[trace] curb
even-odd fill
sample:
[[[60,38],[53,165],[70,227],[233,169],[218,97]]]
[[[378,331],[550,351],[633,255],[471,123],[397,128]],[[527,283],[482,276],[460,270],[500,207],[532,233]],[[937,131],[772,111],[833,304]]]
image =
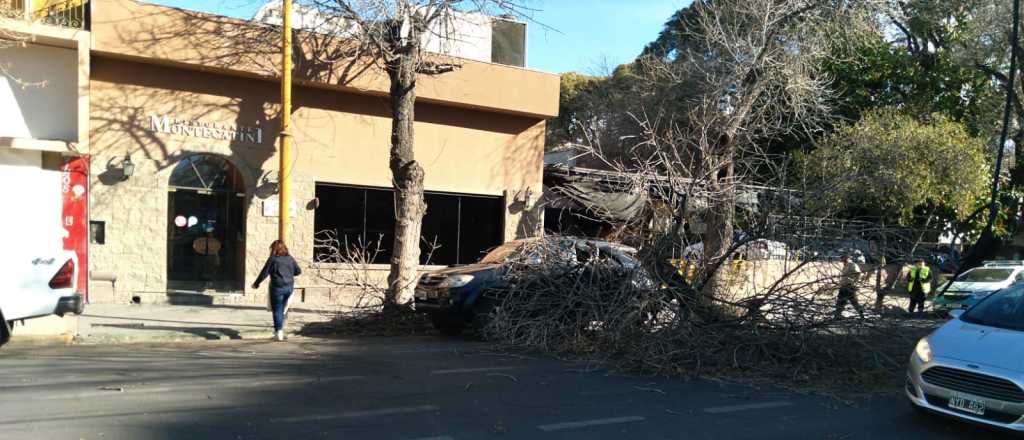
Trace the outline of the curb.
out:
[[[53,335],[21,335],[15,334],[8,343],[4,345],[4,348],[33,347],[58,346],[69,346],[73,344],[75,336],[71,334]]]
[[[214,334],[203,336],[178,332],[152,332],[143,335],[123,334],[83,334],[75,335],[66,345],[108,345],[142,343],[202,342],[240,340],[268,340],[273,338],[273,331],[248,331],[240,332],[236,337],[220,334]],[[297,330],[286,331],[288,337],[300,337]]]

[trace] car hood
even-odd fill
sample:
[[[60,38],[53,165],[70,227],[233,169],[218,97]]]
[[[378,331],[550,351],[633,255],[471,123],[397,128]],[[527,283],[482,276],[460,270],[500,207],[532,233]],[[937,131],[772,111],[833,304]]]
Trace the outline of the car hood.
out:
[[[929,343],[935,356],[951,358],[980,365],[985,365],[1019,372],[1024,370],[1024,332],[978,325],[958,320],[953,320],[936,331],[929,339]]]
[[[976,293],[991,292],[1006,287],[1007,283],[1003,282],[994,283],[988,282],[953,282],[946,291],[950,293]]]
[[[500,266],[499,264],[487,263],[476,263],[467,265],[445,268],[430,272],[431,275],[448,275],[471,274],[479,272],[492,270]]]

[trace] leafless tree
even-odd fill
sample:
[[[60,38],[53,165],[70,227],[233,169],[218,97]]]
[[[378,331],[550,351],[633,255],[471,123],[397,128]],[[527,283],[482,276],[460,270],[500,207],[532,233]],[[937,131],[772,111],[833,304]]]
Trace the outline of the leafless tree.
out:
[[[663,176],[671,193],[663,198],[673,202],[677,228],[681,228],[689,205],[701,203],[705,228],[701,235],[703,252],[702,271],[711,274],[733,245],[738,184],[781,183],[782,172],[777,160],[760,148],[768,141],[796,131],[816,131],[831,112],[827,102],[829,78],[820,71],[821,61],[834,52],[830,48],[865,31],[876,31],[869,1],[823,0],[700,0],[693,2],[694,12],[682,26],[679,48],[667,58],[647,58],[639,60],[638,77],[648,82],[655,93],[672,95],[672,106],[646,110],[646,114],[634,115],[645,132],[629,163],[610,163],[612,167],[630,171],[636,175]],[[711,297],[717,285],[713,276],[703,290]],[[598,146],[592,154],[602,156]]]
[[[514,264],[505,276],[513,278],[493,296],[501,300],[482,331],[487,338],[513,346],[588,354],[594,360],[657,374],[732,375],[829,390],[900,386],[901,359],[928,328],[915,328],[893,318],[897,299],[882,296],[900,283],[902,264],[885,264],[884,255],[904,256],[918,234],[870,222],[843,221],[815,213],[803,199],[829,189],[801,183],[789,169],[791,160],[774,156],[762,146],[794,131],[816,131],[829,119],[829,79],[818,69],[836,44],[845,44],[865,31],[878,35],[876,4],[814,0],[696,0],[679,49],[669,57],[643,59],[637,67],[637,77],[648,83],[639,89],[671,99],[653,99],[631,115],[641,132],[629,155],[605,154],[598,132],[584,142],[593,158],[618,171],[615,184],[649,194],[647,212],[633,220],[617,238],[636,247],[644,268],[626,272],[614,264],[580,260],[568,274],[563,264]],[[875,310],[846,310],[837,293],[843,282],[854,286],[861,305],[875,302]],[[862,274],[851,279],[840,276],[840,254],[863,256]],[[743,235],[734,240],[733,227],[742,228]],[[636,282],[648,276],[655,282]]]
[[[457,60],[426,52],[425,48],[432,37],[444,40],[459,39],[459,33],[450,31],[478,14],[488,15],[507,14],[522,16],[528,11],[520,2],[509,0],[311,0],[298,3],[317,12],[322,24],[315,29],[316,33],[338,37],[354,42],[342,56],[372,61],[386,72],[390,81],[391,110],[393,119],[390,152],[390,166],[396,196],[396,222],[385,308],[404,308],[411,303],[417,278],[417,268],[420,258],[420,240],[422,220],[427,208],[424,198],[424,170],[416,160],[414,148],[414,127],[417,78],[421,75],[440,75],[460,68]]]
[[[25,14],[22,2],[13,0],[0,0],[0,51],[9,49],[25,47],[31,40],[31,36],[12,30],[3,23],[9,21],[21,21],[25,19]],[[0,76],[6,77],[18,83],[22,86],[35,85],[17,77],[12,71],[10,63],[0,60]]]

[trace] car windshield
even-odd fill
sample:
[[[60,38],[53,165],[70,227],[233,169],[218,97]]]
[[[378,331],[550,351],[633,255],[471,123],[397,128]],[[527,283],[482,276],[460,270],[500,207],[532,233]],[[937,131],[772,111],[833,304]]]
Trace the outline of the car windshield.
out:
[[[961,318],[965,322],[1014,330],[1024,331],[1024,285],[1003,290],[993,294],[978,303],[967,311]]]
[[[1014,269],[998,269],[985,268],[981,269],[976,269],[968,271],[957,278],[957,281],[977,283],[998,282],[1002,282],[1007,280],[1011,275]]]

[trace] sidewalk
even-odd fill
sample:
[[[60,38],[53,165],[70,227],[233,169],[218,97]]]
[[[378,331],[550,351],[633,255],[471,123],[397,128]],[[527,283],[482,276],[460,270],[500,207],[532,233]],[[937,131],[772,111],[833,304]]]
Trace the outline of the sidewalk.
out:
[[[257,306],[233,305],[157,305],[89,304],[83,315],[75,316],[41,318],[37,320],[27,320],[25,326],[16,326],[11,344],[113,344],[139,342],[165,342],[246,339],[270,339],[273,333],[271,312]],[[290,336],[295,336],[307,323],[326,322],[330,320],[329,313],[298,309],[289,311],[285,332]]]
[[[171,305],[93,305],[88,306],[85,313],[78,317],[78,327],[73,342],[77,344],[98,344],[155,341],[167,342],[172,341],[239,339],[270,339],[273,334],[272,315],[266,308],[255,306],[217,305],[191,306]],[[328,321],[330,317],[326,313],[304,310],[290,310],[285,330],[288,335],[295,335],[307,323]]]

